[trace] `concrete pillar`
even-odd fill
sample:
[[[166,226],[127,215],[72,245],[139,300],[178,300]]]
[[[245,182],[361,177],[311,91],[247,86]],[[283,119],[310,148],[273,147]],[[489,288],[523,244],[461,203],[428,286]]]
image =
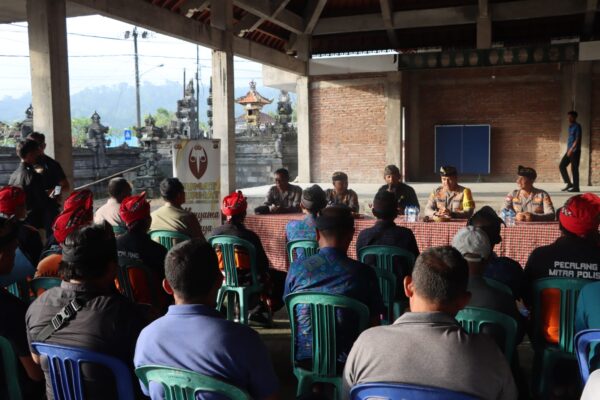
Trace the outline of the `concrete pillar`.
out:
[[[401,136],[402,116],[401,88],[402,80],[402,72],[392,72],[387,74],[385,85],[386,105],[386,159],[386,164],[393,164],[398,166],[402,172],[402,140]]]
[[[580,186],[591,185],[591,113],[592,87],[591,82],[592,76],[592,62],[588,61],[580,61],[569,64],[564,64],[562,72],[561,127],[559,152],[557,162],[558,163],[567,150],[568,128],[569,125],[567,113],[571,110],[577,111],[578,115],[577,122],[581,123],[582,131],[581,156],[579,169],[580,175]],[[570,172],[570,165],[568,169]]]
[[[296,82],[296,87],[297,103],[296,108],[297,114],[298,158],[298,180],[302,183],[311,183],[311,168],[310,145],[310,121],[309,86],[310,82],[308,77],[304,76],[299,76]]]
[[[419,72],[409,72],[410,76],[404,78],[409,87],[408,93],[406,116],[406,152],[407,156],[406,165],[406,179],[414,182],[419,177],[423,175],[423,171],[420,170],[420,135],[419,112]]]
[[[34,130],[45,134],[47,146],[46,151],[48,155],[56,159],[62,166],[69,181],[73,184],[73,168],[70,107],[69,82],[65,0],[27,0],[27,12],[32,93],[32,103],[34,112],[33,125]]]
[[[235,142],[234,90],[233,36],[232,32],[233,20],[232,0],[216,0],[211,3],[211,26],[227,31],[223,38],[223,47],[219,50],[214,50],[212,54],[212,86],[213,108],[213,137],[221,140],[221,169],[221,197],[225,196],[232,192],[236,187]]]
[[[492,40],[492,28],[491,19],[489,15],[485,17],[477,17],[477,49],[484,49],[491,48]]]

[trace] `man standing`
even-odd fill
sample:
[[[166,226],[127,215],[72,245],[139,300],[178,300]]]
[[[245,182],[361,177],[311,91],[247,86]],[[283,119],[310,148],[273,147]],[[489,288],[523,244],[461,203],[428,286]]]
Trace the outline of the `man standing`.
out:
[[[518,398],[517,391],[507,360],[489,335],[468,335],[453,317],[471,300],[467,287],[469,273],[467,263],[456,249],[447,246],[429,248],[417,258],[412,275],[404,279],[404,290],[409,299],[411,312],[405,313],[391,325],[372,328],[362,333],[353,345],[345,367],[343,380],[344,398],[348,398],[349,389],[358,384],[372,382],[395,382],[441,388],[470,394],[482,399],[506,400]]]
[[[40,147],[41,155],[38,159],[35,167],[36,171],[42,175],[46,192],[48,197],[48,204],[44,214],[44,226],[49,236],[54,220],[59,213],[59,203],[61,196],[65,196],[70,189],[70,185],[60,164],[55,160],[44,153],[46,146],[44,134],[37,132],[32,132],[27,136],[27,140],[32,140],[38,143]],[[56,192],[57,186],[60,186],[60,192]]]
[[[456,168],[452,166],[442,166],[440,170],[442,186],[438,187],[435,191],[430,194],[425,210],[426,217],[434,217],[460,219],[468,219],[473,213],[475,205],[470,189],[458,185],[457,172]]]
[[[559,169],[563,180],[567,185],[562,191],[575,192],[579,192],[579,165],[581,153],[581,146],[582,132],[581,125],[575,121],[577,120],[578,113],[572,110],[568,112],[568,118],[569,122],[568,135],[567,150],[560,163]],[[567,171],[567,166],[571,163],[572,184]]]
[[[518,166],[518,178],[516,182],[520,188],[507,194],[505,199],[504,210],[511,210],[515,212],[517,221],[529,222],[534,221],[555,221],[555,211],[549,194],[545,191],[534,187],[533,185],[537,177],[536,171],[531,167]]]
[[[270,188],[265,199],[264,205],[260,206],[255,209],[255,214],[282,213],[298,213],[301,211],[300,204],[302,193],[301,187],[289,183],[289,173],[287,169],[282,168],[275,171],[274,177],[275,181],[275,185]]]
[[[410,206],[420,208],[417,196],[413,188],[405,183],[401,182],[401,174],[399,168],[394,165],[387,165],[384,170],[384,177],[386,184],[379,188],[378,193],[385,192],[390,192],[394,194],[396,200],[398,213],[403,214],[405,208]]]
[[[44,183],[42,175],[38,174],[34,167],[40,157],[41,153],[39,145],[36,141],[30,140],[19,142],[16,147],[17,154],[22,161],[10,177],[8,185],[21,187],[25,191],[26,197],[26,206],[28,214],[25,220],[28,224],[38,229],[45,229],[44,220],[44,212],[48,203],[48,197],[44,187]]]

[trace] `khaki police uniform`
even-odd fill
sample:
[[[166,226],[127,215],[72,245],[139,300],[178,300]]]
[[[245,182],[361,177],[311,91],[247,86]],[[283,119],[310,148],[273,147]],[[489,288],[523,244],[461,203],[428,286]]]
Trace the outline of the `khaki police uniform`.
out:
[[[451,213],[451,218],[465,219],[470,217],[473,213],[475,205],[470,189],[458,185],[455,191],[446,191],[442,186],[438,187],[435,191],[430,194],[425,210],[425,216],[433,217],[435,213],[444,208],[448,209]]]
[[[504,206],[505,209],[512,209],[515,213],[524,212],[528,212],[532,214],[535,221],[551,221],[555,220],[555,211],[549,194],[543,190],[534,188],[528,197],[525,195],[524,191],[517,189],[507,194]]]

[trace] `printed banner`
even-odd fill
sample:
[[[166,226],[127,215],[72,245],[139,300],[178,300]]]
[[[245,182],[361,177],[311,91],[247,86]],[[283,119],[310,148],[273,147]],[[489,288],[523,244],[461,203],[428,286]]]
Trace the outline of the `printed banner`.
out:
[[[184,186],[186,195],[186,201],[183,207],[195,214],[200,223],[204,235],[208,236],[214,227],[221,225],[220,199],[220,140],[206,139],[199,140],[181,140],[173,143],[173,175],[178,178]]]

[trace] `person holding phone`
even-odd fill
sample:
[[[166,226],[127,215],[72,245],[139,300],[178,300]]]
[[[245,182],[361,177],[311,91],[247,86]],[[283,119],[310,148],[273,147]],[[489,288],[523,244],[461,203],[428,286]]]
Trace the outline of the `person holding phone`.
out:
[[[51,233],[54,220],[59,213],[60,209],[60,203],[61,199],[64,195],[68,195],[70,189],[70,185],[61,166],[57,161],[45,154],[46,143],[44,134],[37,132],[32,132],[27,136],[27,140],[33,140],[39,144],[41,152],[41,156],[39,157],[35,166],[35,170],[43,176],[44,188],[48,197],[48,204],[45,210],[44,219],[44,226],[48,235]]]

